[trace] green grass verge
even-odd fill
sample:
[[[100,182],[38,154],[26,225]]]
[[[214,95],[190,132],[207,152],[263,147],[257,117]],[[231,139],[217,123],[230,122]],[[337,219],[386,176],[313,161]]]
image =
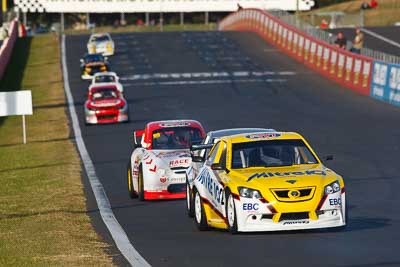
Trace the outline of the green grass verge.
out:
[[[32,90],[34,110],[32,116],[27,116],[27,145],[22,145],[22,136],[21,117],[8,117],[2,120],[0,128],[0,266],[87,266],[105,266],[112,265],[112,259],[105,251],[108,247],[94,231],[87,213],[81,177],[81,166],[78,154],[71,138],[66,111],[61,72],[58,38],[54,35],[43,35],[37,37],[18,40],[4,78],[0,84],[0,91],[11,90],[28,89]]]
[[[161,30],[159,25],[155,26],[144,26],[128,25],[130,26],[120,27],[104,26],[96,27],[93,31],[89,30],[75,30],[69,29],[64,32],[67,34],[87,34],[93,32],[108,32],[112,33],[127,32],[160,32]],[[163,31],[203,31],[216,30],[217,28],[216,23],[211,23],[207,25],[205,24],[186,24],[182,25],[178,24],[168,24],[163,26]]]

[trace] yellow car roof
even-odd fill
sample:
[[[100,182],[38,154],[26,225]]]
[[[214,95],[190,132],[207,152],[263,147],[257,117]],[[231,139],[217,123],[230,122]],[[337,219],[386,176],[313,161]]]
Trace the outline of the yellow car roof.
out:
[[[240,143],[251,142],[267,140],[282,140],[299,139],[304,140],[304,139],[300,134],[293,132],[264,132],[266,133],[260,132],[262,133],[247,133],[230,136],[227,136],[220,139],[223,140],[228,143]]]

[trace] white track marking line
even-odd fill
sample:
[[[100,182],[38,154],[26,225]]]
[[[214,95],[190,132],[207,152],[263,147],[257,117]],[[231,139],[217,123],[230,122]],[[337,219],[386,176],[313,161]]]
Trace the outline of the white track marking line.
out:
[[[233,72],[204,72],[182,73],[151,73],[137,74],[119,78],[123,81],[138,80],[161,79],[180,79],[201,78],[206,78],[235,77],[268,76],[292,76],[298,73],[291,71],[282,71],[278,72],[270,71],[235,71]]]
[[[61,49],[62,57],[62,64],[64,83],[64,88],[67,98],[69,112],[71,117],[74,134],[78,149],[93,192],[103,221],[108,229],[117,247],[129,263],[133,266],[151,266],[147,262],[137,251],[130,242],[125,232],[115,217],[112,210],[111,205],[104,189],[96,174],[94,165],[86,148],[82,135],[70,87],[67,67],[65,43],[65,35],[62,35]]]
[[[148,82],[128,83],[124,83],[124,87],[148,86],[161,86],[178,85],[182,85],[215,84],[219,84],[240,83],[254,83],[269,82],[267,83],[276,82],[285,82],[288,80],[284,79],[241,79],[229,80],[225,79],[227,80],[210,80],[186,81],[182,80],[178,81],[153,82]]]
[[[400,44],[379,34],[372,31],[368,30],[364,28],[363,27],[362,31],[376,38],[386,42],[390,44],[399,48],[400,48]]]

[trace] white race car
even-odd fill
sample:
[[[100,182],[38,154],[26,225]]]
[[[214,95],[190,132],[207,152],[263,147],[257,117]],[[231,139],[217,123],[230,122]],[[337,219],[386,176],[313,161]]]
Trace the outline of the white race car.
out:
[[[274,129],[258,128],[234,128],[230,129],[225,129],[213,131],[208,132],[206,136],[203,140],[200,145],[193,145],[191,148],[192,161],[191,166],[187,169],[186,203],[187,210],[189,217],[193,217],[193,182],[195,178],[199,173],[200,170],[203,166],[207,156],[209,152],[213,145],[220,140],[223,136],[229,136],[246,133],[269,132],[274,132]]]
[[[114,43],[109,33],[95,33],[91,35],[87,44],[88,53],[90,54],[99,53],[103,55],[104,56],[110,56],[114,54]]]
[[[121,83],[119,82],[119,78],[115,72],[101,72],[97,73],[93,76],[91,84],[89,88],[89,91],[92,86],[96,86],[101,85],[111,84],[115,85],[120,92],[123,93],[123,87]]]
[[[185,198],[186,192],[186,171],[191,163],[191,157],[189,149],[192,144],[201,142],[205,135],[205,131],[199,122],[192,120],[170,120],[166,121],[161,121],[151,122],[147,124],[144,130],[134,132],[134,139],[136,146],[131,156],[127,169],[127,174],[128,190],[131,198],[139,197],[139,200],[164,199],[168,199]],[[141,137],[141,143],[136,139]]]

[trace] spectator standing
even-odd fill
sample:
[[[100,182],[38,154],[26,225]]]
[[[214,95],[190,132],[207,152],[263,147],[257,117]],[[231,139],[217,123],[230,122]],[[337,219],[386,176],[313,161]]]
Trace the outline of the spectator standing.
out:
[[[360,8],[364,10],[367,9],[369,9],[369,4],[365,1],[363,1]]]
[[[342,32],[338,32],[337,37],[334,43],[336,47],[342,49],[346,49],[347,41],[347,40],[344,36]]]
[[[327,20],[323,19],[322,20],[320,24],[320,28],[323,29],[327,29],[329,24],[328,24]]]
[[[356,34],[354,38],[353,45],[350,51],[354,53],[360,54],[363,47],[364,38],[363,33],[362,33],[360,28],[357,28],[356,30]]]
[[[369,3],[365,1],[363,1],[360,8],[364,10],[368,9],[372,9],[377,7],[378,5],[378,4],[377,0],[371,0]]]
[[[372,9],[377,7],[378,5],[378,4],[377,0],[371,0],[369,6],[371,7],[369,8],[373,8]]]

